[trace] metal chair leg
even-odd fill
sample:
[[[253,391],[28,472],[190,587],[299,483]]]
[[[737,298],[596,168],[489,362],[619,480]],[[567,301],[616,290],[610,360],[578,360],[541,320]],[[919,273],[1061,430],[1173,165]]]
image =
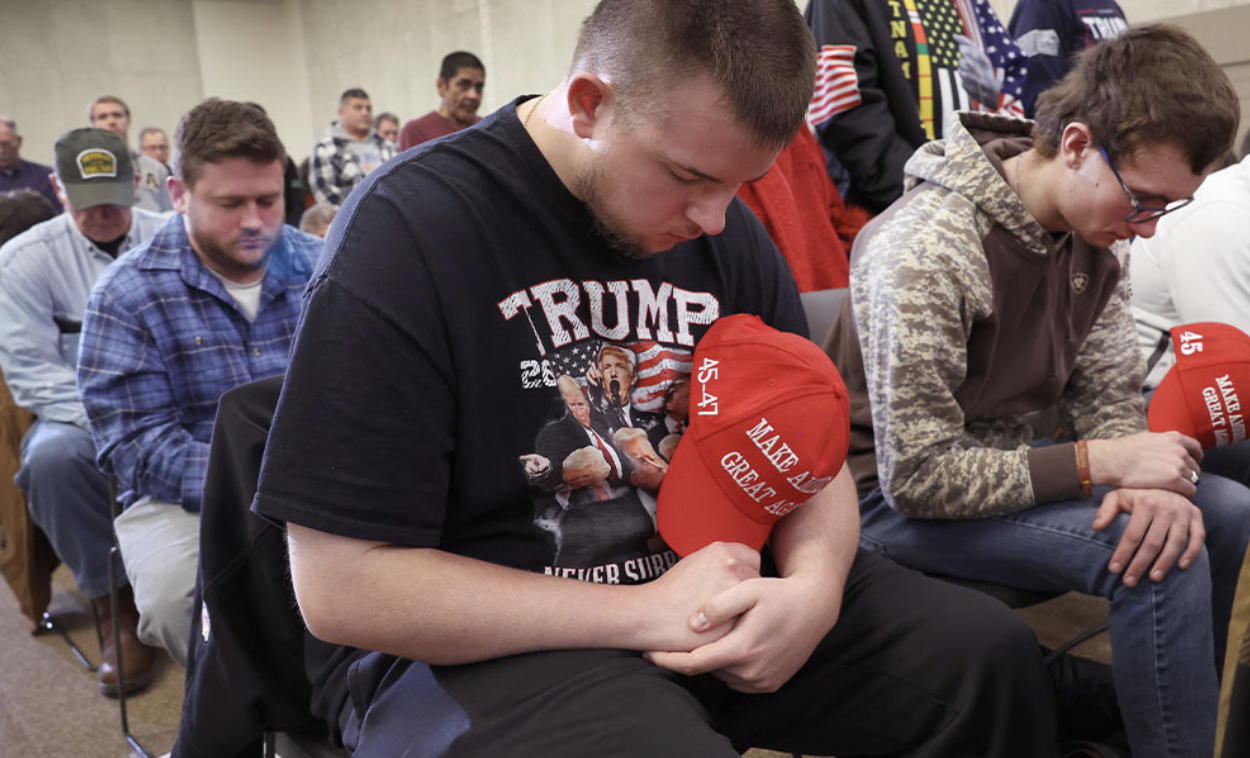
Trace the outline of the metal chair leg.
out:
[[[63,627],[59,625],[51,614],[45,610],[37,624],[39,630],[58,634],[64,641],[80,664],[90,672],[94,673],[98,671],[98,667],[92,664]],[[97,621],[97,633],[99,627]]]
[[[116,534],[114,530],[114,545],[110,548],[109,557],[110,606],[113,619],[113,634],[119,681],[118,698],[121,727],[124,738],[134,752],[141,758],[153,758],[150,754],[131,733],[128,722],[125,688],[120,684],[125,669],[123,648],[121,638],[121,624],[116,622],[120,617],[118,590],[117,564],[120,556],[120,549],[116,542]]]

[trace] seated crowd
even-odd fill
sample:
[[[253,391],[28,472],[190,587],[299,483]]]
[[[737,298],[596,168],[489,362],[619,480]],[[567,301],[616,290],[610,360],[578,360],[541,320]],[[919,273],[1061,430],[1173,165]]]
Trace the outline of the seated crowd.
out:
[[[846,58],[842,35],[886,20],[819,0],[806,9],[773,0],[601,0],[582,27],[567,75],[544,95],[518,95],[483,119],[484,64],[468,51],[447,54],[435,79],[439,107],[405,123],[352,86],[301,172],[260,104],[211,98],[189,109],[171,132],[146,126],[131,147],[128,104],[104,94],[55,142],[52,168],[21,159],[18,123],[0,116],[0,370],[15,403],[35,417],[22,439],[17,479],[30,513],[91,604],[102,636],[98,688],[111,697],[151,683],[154,647],[166,651],[198,688],[212,624],[196,601],[210,452],[268,435],[252,502],[234,505],[286,530],[290,579],[303,621],[334,665],[306,664],[314,714],[353,756],[521,755],[732,756],[751,746],[820,755],[1055,756],[1093,749],[1140,758],[1212,755],[1229,626],[1250,534],[1250,452],[1237,394],[1250,379],[1250,156],[1223,168],[1240,124],[1238,98],[1226,74],[1196,40],[1173,26],[1121,24],[1040,85],[1020,68],[1036,38],[1012,40],[987,4],[977,17],[1002,43],[961,41],[969,88],[934,112],[901,77]],[[1088,668],[1107,717],[1085,719],[1026,623],[1000,603],[951,579],[1107,598],[1113,664]],[[828,334],[808,334],[800,292],[848,290]],[[261,425],[237,432],[225,410],[279,395]],[[907,124],[865,127],[883,97]],[[187,716],[174,755],[198,756],[188,730],[212,724]],[[111,587],[108,566],[115,538],[124,561],[123,587]],[[1017,10],[1032,35],[1045,18]]]

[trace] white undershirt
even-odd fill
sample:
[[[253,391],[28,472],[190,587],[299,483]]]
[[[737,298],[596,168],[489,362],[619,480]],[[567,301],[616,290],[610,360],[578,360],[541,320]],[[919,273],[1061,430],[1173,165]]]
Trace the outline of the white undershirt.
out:
[[[227,291],[238,305],[249,322],[254,322],[258,312],[264,279],[263,275],[253,283],[247,284],[240,284],[223,276],[209,268],[210,272],[221,281]]]

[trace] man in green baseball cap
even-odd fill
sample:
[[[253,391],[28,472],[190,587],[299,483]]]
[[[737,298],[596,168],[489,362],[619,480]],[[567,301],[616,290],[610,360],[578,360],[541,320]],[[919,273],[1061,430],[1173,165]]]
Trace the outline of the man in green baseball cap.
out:
[[[123,588],[118,617],[114,619],[109,602],[108,556],[113,537],[108,482],[95,464],[95,448],[88,430],[86,414],[77,392],[75,373],[81,322],[90,290],[101,273],[120,254],[152,237],[166,217],[134,207],[135,172],[125,141],[111,131],[80,127],[64,134],[56,141],[53,184],[66,212],[31,228],[0,247],[0,367],[17,404],[36,415],[36,422],[23,439],[17,484],[26,492],[31,517],[48,536],[57,553],[72,571],[79,590],[92,601],[100,624],[102,647],[98,678],[101,692],[111,696],[143,687],[151,680],[150,656],[136,637],[137,614],[129,588]],[[113,623],[120,624],[126,672],[118,672],[113,632]]]

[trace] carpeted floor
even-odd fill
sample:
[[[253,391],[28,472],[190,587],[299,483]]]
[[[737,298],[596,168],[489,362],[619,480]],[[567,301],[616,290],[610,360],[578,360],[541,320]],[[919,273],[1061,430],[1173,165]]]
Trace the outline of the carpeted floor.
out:
[[[25,758],[127,758],[133,754],[122,735],[117,701],[99,695],[94,674],[82,668],[60,636],[45,632],[31,637],[16,600],[6,585],[0,588],[0,743],[3,754]],[[131,732],[154,757],[170,751],[179,721],[183,688],[183,670],[162,653],[156,657],[157,674],[152,686],[127,700]],[[56,572],[50,612],[66,630],[93,664],[99,662],[99,647],[89,605],[75,590],[72,579],[63,567]]]
[[[99,695],[94,675],[80,665],[59,635],[44,633],[31,637],[11,591],[0,586],[0,743],[3,754],[25,758],[130,758],[134,755],[122,736],[117,702]],[[169,752],[176,737],[183,692],[183,670],[162,653],[156,657],[157,673],[153,686],[128,700],[131,731],[154,757]],[[1106,602],[1099,599],[1069,595],[1019,612],[1036,630],[1041,643],[1053,647],[1106,618]],[[62,568],[56,574],[51,611],[94,664],[99,661],[99,650],[91,614],[85,601],[78,595],[69,574]],[[1081,654],[1103,661],[1110,661],[1109,642],[1105,633],[1076,649]],[[748,752],[748,758],[781,758],[782,754],[758,750]]]

